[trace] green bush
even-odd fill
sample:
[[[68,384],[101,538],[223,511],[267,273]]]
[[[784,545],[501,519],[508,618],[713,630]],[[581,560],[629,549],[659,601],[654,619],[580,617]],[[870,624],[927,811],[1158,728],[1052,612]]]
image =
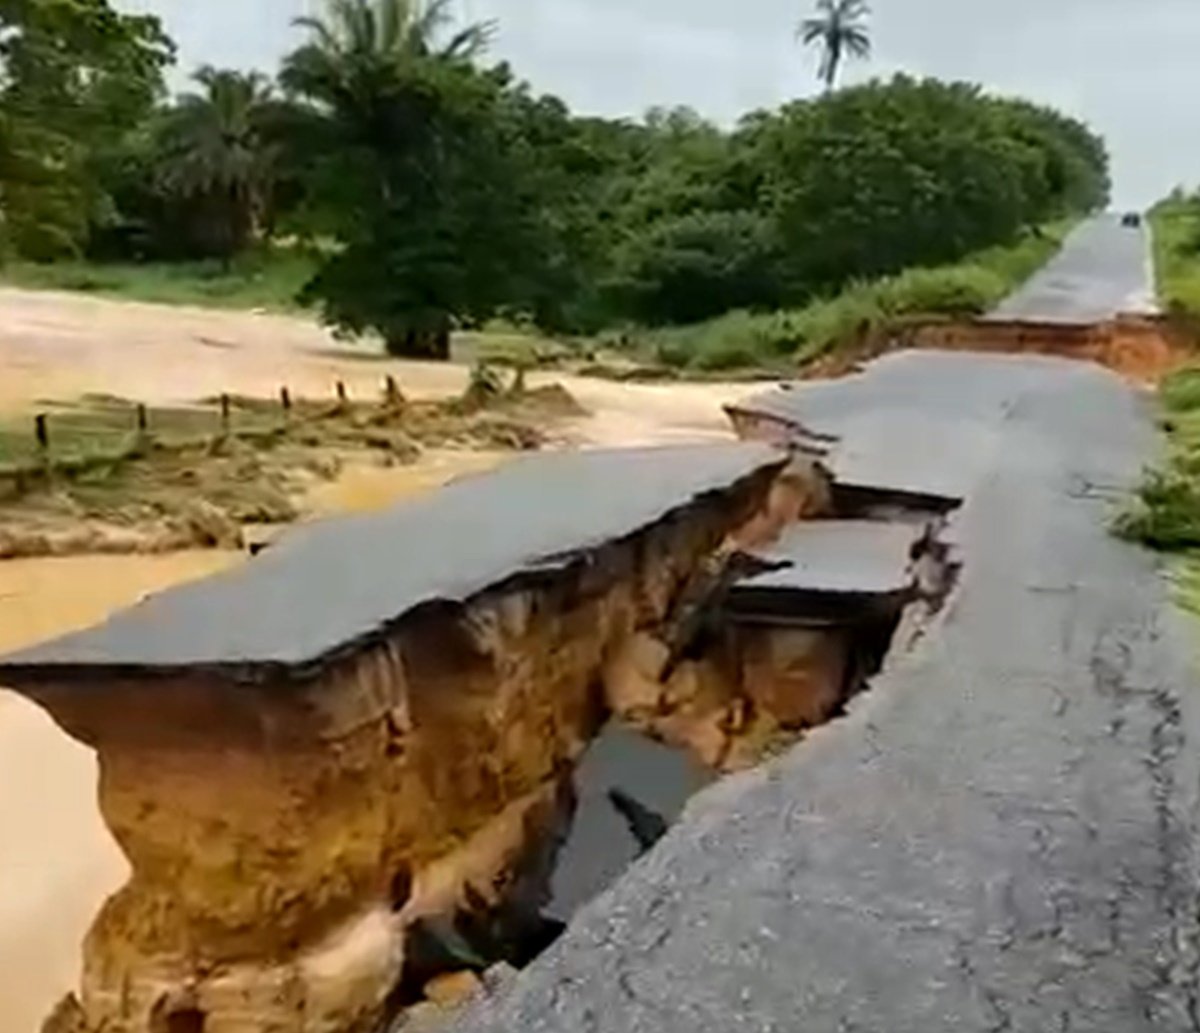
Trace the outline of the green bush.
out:
[[[876,280],[854,282],[834,297],[815,299],[802,308],[766,313],[735,311],[701,323],[653,331],[643,336],[654,359],[667,366],[709,372],[756,367],[771,369],[786,362],[803,365],[838,349],[927,318],[967,318],[989,310],[1050,257],[1062,241],[1070,224],[1064,223],[1025,237],[1007,248],[991,248],[972,256],[962,264],[909,270]]]
[[[1164,308],[1181,322],[1193,324],[1200,319],[1200,197],[1184,195],[1180,193],[1160,202],[1151,213],[1159,298]]]
[[[1164,551],[1173,551],[1200,547],[1200,481],[1177,469],[1149,471],[1138,491],[1136,500],[1116,518],[1115,530],[1121,536]]]
[[[1165,381],[1160,390],[1160,398],[1168,416],[1165,425],[1171,436],[1171,452],[1163,467],[1147,472],[1133,500],[1116,519],[1114,529],[1121,536],[1163,551],[1185,551],[1200,547],[1200,367],[1190,367],[1177,372]]]
[[[784,312],[760,315],[738,310],[700,324],[658,331],[651,334],[654,358],[662,364],[678,368],[690,368],[706,372],[725,371],[777,364],[791,352],[800,338],[792,320],[792,314]]]
[[[978,265],[966,265],[958,267],[910,270],[883,281],[876,287],[880,307],[890,315],[935,314],[950,316],[970,316],[983,313],[1008,291],[1008,285],[1000,275]]]
[[[1163,406],[1169,413],[1180,414],[1194,411],[1200,408],[1200,368],[1190,367],[1175,374],[1166,380],[1162,386],[1160,395]]]

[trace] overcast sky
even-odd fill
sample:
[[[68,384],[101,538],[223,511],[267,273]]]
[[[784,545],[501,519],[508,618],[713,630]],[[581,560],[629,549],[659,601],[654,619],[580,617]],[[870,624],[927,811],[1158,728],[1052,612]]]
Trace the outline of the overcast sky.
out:
[[[874,0],[874,59],[849,71],[849,81],[898,71],[978,81],[993,89],[1045,101],[1086,119],[1107,138],[1114,161],[1116,202],[1122,206],[1146,205],[1178,183],[1200,184],[1200,0]],[[792,41],[793,26],[812,4],[806,0],[458,0],[465,19],[496,18],[500,31],[493,49],[539,90],[556,93],[582,113],[636,116],[652,105],[687,104],[726,124],[743,111],[814,92],[816,55],[801,52]],[[116,0],[119,7],[157,12],[180,47],[182,68],[203,63],[274,70],[279,57],[299,38],[289,24],[294,16],[319,6],[319,0]]]

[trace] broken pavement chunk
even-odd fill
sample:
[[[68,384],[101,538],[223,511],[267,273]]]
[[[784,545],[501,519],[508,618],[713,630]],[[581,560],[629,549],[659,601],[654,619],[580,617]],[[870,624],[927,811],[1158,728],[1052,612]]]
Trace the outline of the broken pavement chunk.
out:
[[[765,568],[740,579],[730,590],[726,607],[735,619],[770,615],[780,620],[847,616],[855,605],[878,601],[900,603],[916,587],[915,555],[930,532],[925,525],[866,521],[814,521],[794,525],[773,547],[750,554]]]

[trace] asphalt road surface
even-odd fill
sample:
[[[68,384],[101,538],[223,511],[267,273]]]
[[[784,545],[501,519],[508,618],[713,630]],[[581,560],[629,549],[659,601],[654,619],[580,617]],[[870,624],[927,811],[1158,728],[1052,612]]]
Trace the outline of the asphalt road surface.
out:
[[[1123,226],[1119,215],[1105,214],[1088,221],[1074,231],[1059,254],[1021,289],[1008,298],[987,318],[1001,321],[1088,324],[1109,320],[1120,314],[1146,315],[1156,313],[1153,269],[1148,229]]]
[[[982,472],[1004,428],[1006,414],[1021,391],[1037,389],[1047,371],[1060,369],[1060,364],[1035,358],[1018,363],[1009,358],[963,353],[912,351],[894,353],[872,364],[865,374],[768,390],[736,404],[736,410],[780,419],[808,432],[825,455],[823,462],[840,485],[962,501]]]
[[[203,667],[241,674],[262,667],[306,668],[375,633],[424,603],[464,599],[519,575],[566,567],[587,550],[634,534],[712,492],[724,491],[786,462],[781,454],[762,444],[729,443],[541,454],[451,484],[441,491],[377,513],[342,518],[302,528],[252,562],[152,597],[101,625],[0,659],[0,679],[18,688],[28,680],[57,677],[64,669],[80,676]]]
[[[1191,1031],[1198,1029],[1198,896],[1196,832],[1200,786],[1200,712],[1189,660],[1196,635],[1172,609],[1154,558],[1105,532],[1112,507],[1157,445],[1150,408],[1133,389],[1098,367],[1053,359],[992,358],[946,363],[936,354],[907,361],[932,363],[921,406],[942,414],[950,437],[957,419],[979,422],[969,406],[939,400],[997,395],[952,533],[965,568],[958,592],[916,649],[895,658],[849,713],[764,770],[721,783],[696,798],[680,824],[616,886],[582,911],[563,940],[503,993],[460,1018],[459,1033],[731,1033],[999,1033]],[[907,393],[923,390],[916,366],[891,382]],[[914,403],[896,398],[891,418],[900,433]],[[887,393],[867,375],[842,389]],[[838,406],[821,402],[812,419],[816,430]]]

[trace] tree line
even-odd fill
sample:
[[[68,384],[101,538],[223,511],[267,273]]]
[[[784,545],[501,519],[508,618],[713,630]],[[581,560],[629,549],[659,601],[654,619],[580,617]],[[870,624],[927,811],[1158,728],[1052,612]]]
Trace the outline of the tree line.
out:
[[[537,94],[509,65],[486,60],[493,25],[457,25],[448,0],[327,0],[321,16],[296,22],[297,46],[274,76],[204,67],[184,95],[168,99],[163,80],[176,51],[156,18],[118,14],[103,0],[0,0],[0,254],[48,262],[71,255],[106,260],[229,259],[271,241],[301,242],[317,256],[316,270],[302,295],[328,322],[346,333],[378,332],[394,354],[444,356],[452,328],[503,316],[557,332],[590,333],[609,326],[695,322],[736,308],[769,309],[798,304],[863,277],[954,260],[970,251],[1013,239],[1028,227],[1105,204],[1109,188],[1106,148],[1084,124],[1041,105],[988,95],[975,85],[898,77],[746,114],[733,129],[716,126],[689,109],[653,109],[637,120],[580,116],[557,97]],[[867,53],[863,3],[822,1],[818,19],[801,23],[800,38],[826,46],[822,77],[831,88],[841,59]]]

